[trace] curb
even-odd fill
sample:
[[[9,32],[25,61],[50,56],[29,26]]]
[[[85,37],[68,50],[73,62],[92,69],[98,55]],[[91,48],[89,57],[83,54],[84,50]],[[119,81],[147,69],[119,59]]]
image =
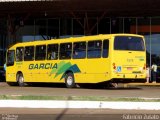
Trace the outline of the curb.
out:
[[[18,108],[77,108],[98,109],[127,109],[144,110],[160,110],[160,102],[115,102],[97,101],[65,101],[47,100],[0,100],[0,107]]]

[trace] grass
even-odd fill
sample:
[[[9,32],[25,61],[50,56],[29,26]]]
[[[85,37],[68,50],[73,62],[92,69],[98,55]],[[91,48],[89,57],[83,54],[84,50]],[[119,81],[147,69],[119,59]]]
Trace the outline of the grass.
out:
[[[155,99],[139,98],[118,98],[120,97],[115,98],[105,97],[89,96],[34,96],[28,95],[30,96],[16,95],[0,95],[0,100],[72,100],[79,101],[77,100],[84,101],[113,101],[113,102],[117,101],[118,102],[123,101],[127,102],[125,101],[130,102],[160,102],[160,99]]]

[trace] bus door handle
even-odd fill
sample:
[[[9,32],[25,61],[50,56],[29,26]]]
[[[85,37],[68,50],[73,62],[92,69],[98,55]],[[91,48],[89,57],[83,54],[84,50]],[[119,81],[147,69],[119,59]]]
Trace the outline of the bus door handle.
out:
[[[129,52],[127,53],[131,53],[133,52]]]

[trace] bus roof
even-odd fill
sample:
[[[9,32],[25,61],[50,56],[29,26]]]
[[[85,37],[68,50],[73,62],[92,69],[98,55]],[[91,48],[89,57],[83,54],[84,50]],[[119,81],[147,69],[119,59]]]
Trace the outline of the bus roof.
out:
[[[56,43],[71,42],[76,42],[84,40],[84,41],[87,40],[94,40],[92,39],[96,40],[110,38],[116,36],[134,36],[143,37],[142,35],[132,34],[126,34],[122,33],[124,34],[101,34],[97,35],[85,36],[76,37],[62,38],[55,39],[45,40],[39,40],[27,42],[17,43],[16,44],[9,47],[9,49],[13,49],[15,47],[20,46],[18,47],[23,46],[21,47],[25,46],[29,46],[33,45],[31,46],[38,45]]]

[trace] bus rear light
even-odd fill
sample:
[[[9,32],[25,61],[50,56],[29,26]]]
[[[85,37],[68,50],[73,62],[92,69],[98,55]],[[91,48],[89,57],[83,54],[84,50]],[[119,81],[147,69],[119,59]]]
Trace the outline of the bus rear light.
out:
[[[116,66],[113,66],[113,69],[116,69]]]
[[[116,70],[116,66],[114,62],[112,65],[113,65],[113,69]]]
[[[143,70],[147,69],[146,68],[146,64],[144,64]]]

